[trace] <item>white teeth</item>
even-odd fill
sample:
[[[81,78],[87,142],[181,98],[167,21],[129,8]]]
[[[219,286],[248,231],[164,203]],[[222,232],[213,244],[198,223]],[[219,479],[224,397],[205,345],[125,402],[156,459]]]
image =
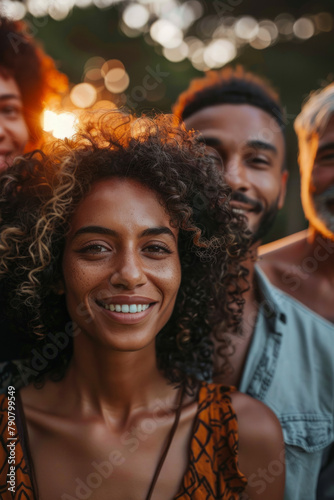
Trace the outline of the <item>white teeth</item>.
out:
[[[121,304],[123,305],[115,304],[109,304],[111,305],[104,304],[104,308],[109,310],[113,312],[113,311],[125,313],[135,313],[144,311],[149,308],[149,304]]]
[[[244,214],[245,212],[245,210],[236,208],[231,209],[233,210],[233,212],[240,214]]]

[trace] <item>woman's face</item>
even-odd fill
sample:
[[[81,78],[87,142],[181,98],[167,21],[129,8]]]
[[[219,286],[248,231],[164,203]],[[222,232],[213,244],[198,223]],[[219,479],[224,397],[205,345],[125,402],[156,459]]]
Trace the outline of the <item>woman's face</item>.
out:
[[[173,310],[181,279],[181,271],[177,244],[178,230],[170,226],[169,216],[159,202],[155,193],[137,181],[117,178],[112,178],[94,183],[89,194],[83,199],[71,221],[71,229],[66,241],[63,259],[63,279],[68,311],[72,319],[79,327],[82,333],[89,336],[93,341],[117,350],[139,350],[151,343],[156,335],[167,322]]]
[[[25,122],[23,114],[23,105],[20,91],[14,79],[10,77],[6,78],[0,74],[0,171],[5,170],[13,161],[15,157],[23,153],[26,144],[29,138],[28,128]]]

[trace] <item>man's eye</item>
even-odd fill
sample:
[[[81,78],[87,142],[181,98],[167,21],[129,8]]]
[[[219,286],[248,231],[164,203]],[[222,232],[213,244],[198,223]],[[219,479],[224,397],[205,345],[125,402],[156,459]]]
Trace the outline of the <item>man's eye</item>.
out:
[[[206,147],[206,148],[208,156],[217,164],[222,166],[222,158],[218,152],[213,148],[209,146]]]
[[[259,165],[269,165],[269,160],[264,157],[260,156],[257,156],[249,158],[249,162]]]

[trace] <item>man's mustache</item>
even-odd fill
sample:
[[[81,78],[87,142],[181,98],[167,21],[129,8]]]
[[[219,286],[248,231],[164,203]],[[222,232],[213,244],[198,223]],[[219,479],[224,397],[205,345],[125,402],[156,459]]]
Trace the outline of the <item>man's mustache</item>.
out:
[[[254,200],[246,196],[246,195],[239,191],[236,191],[232,193],[232,201],[235,201],[240,202],[252,207],[251,210],[257,213],[258,213],[264,210],[264,206],[263,205],[260,201]]]

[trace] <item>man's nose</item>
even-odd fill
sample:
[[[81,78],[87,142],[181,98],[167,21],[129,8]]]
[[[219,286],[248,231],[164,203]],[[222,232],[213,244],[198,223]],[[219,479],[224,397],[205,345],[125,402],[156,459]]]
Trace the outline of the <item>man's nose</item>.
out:
[[[248,175],[247,167],[243,162],[241,157],[236,155],[224,161],[224,179],[227,184],[231,187],[233,191],[242,191],[244,192],[248,190],[250,186]]]
[[[142,257],[134,250],[128,250],[119,253],[115,258],[114,264],[110,278],[110,282],[113,286],[131,289],[144,285],[148,281],[144,271]]]

